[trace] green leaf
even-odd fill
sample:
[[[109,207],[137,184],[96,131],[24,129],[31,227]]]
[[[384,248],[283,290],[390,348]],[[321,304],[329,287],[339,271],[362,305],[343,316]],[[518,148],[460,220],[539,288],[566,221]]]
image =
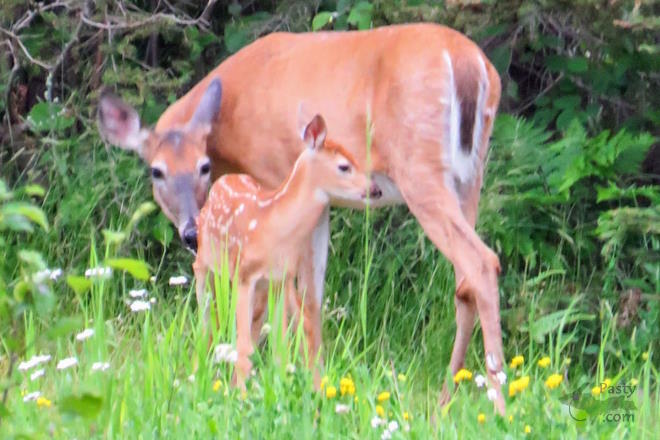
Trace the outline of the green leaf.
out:
[[[225,27],[224,36],[224,42],[228,52],[233,54],[239,50],[248,43],[250,39],[248,34],[246,30],[241,28],[235,24],[230,24]]]
[[[82,294],[91,288],[92,282],[84,277],[80,276],[73,276],[71,275],[67,277],[67,283],[74,291],[78,295]]]
[[[45,193],[45,189],[41,186],[36,184],[31,184],[33,185],[28,185],[23,188],[24,192],[29,196],[44,197]]]
[[[171,225],[169,221],[163,214],[159,215],[155,224],[152,229],[152,235],[165,247],[169,246],[174,236]]]
[[[322,11],[315,15],[312,21],[312,31],[318,31],[324,27],[328,24],[332,22],[333,17],[333,13],[325,11]]]
[[[0,219],[4,221],[3,217],[20,216],[30,220],[31,222],[36,224],[46,231],[50,230],[49,229],[45,213],[40,208],[35,206],[32,204],[24,202],[12,202],[4,205],[0,210]]]
[[[103,401],[100,397],[87,393],[85,393],[79,396],[75,395],[69,395],[58,402],[58,405],[60,412],[82,417],[89,419],[96,417],[102,408]]]
[[[373,6],[370,2],[362,1],[353,6],[348,16],[348,23],[356,27],[360,30],[368,29],[371,27]]]
[[[41,270],[46,268],[47,266],[45,262],[41,253],[37,251],[23,249],[18,252],[18,255],[21,260],[37,270]]]
[[[566,65],[569,72],[576,73],[582,73],[588,71],[588,60],[584,57],[575,57],[573,58],[568,58]]]
[[[41,102],[33,106],[29,114],[27,119],[30,129],[35,132],[60,132],[73,125],[75,119],[66,115],[61,105],[55,103]]]
[[[111,268],[128,272],[134,277],[140,280],[148,280],[150,276],[148,266],[144,261],[135,259],[123,258],[117,259],[110,259],[105,262]]]
[[[529,323],[529,327],[528,329],[530,336],[538,342],[541,343],[546,335],[559,327],[561,324],[566,325],[576,322],[595,319],[595,315],[584,313],[572,313],[567,310],[561,310],[538,318]]]
[[[54,340],[63,336],[67,336],[77,331],[83,327],[83,319],[79,316],[73,316],[61,318],[53,325],[49,329],[47,333],[47,337],[52,340]]]
[[[104,239],[107,244],[116,245],[122,243],[126,238],[126,233],[119,231],[113,231],[105,228],[102,232]]]
[[[581,101],[581,97],[578,95],[566,95],[568,96],[563,96],[554,100],[552,105],[556,108],[563,109],[575,109],[580,107]]]

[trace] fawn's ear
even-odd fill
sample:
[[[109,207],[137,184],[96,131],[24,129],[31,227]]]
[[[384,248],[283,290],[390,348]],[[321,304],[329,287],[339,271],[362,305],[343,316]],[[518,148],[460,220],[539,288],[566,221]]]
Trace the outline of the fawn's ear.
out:
[[[218,78],[214,78],[207,87],[193,115],[188,124],[189,130],[207,135],[210,132],[213,121],[217,118],[220,110],[222,97],[222,86],[221,82]]]
[[[124,149],[135,151],[139,154],[144,157],[144,144],[149,135],[150,130],[141,128],[139,117],[136,111],[130,106],[110,92],[106,91],[102,93],[99,103],[97,113],[97,125],[102,138],[112,144]]]
[[[319,150],[323,145],[325,141],[327,131],[325,122],[323,118],[318,114],[306,125],[303,135],[303,139],[308,148],[315,150]]]

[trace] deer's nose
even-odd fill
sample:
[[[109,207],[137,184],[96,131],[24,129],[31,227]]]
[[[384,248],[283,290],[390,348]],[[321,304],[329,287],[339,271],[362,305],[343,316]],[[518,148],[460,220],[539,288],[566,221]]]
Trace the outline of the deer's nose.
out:
[[[188,224],[185,228],[182,235],[182,238],[187,247],[194,251],[198,250],[197,249],[197,232],[194,224]]]
[[[379,198],[382,196],[382,192],[379,186],[374,183],[372,183],[370,190],[370,198],[374,199],[378,199]]]

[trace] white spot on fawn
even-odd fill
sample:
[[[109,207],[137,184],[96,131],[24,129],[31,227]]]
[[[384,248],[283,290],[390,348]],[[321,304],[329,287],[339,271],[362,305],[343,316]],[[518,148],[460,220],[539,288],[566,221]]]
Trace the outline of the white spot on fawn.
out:
[[[252,219],[249,224],[248,226],[248,230],[250,230],[250,231],[255,229],[257,224],[257,220],[256,219]]]

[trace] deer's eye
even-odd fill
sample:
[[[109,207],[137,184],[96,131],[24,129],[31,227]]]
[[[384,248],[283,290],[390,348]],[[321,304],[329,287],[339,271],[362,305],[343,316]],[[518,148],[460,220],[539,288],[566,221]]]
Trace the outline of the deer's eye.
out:
[[[210,171],[210,163],[206,162],[208,163],[204,163],[200,168],[200,174],[203,175],[207,175]]]
[[[346,164],[342,164],[338,166],[338,170],[342,173],[346,173],[350,172],[351,168],[350,165]]]
[[[160,168],[156,167],[152,167],[151,170],[151,175],[153,179],[159,180],[164,178],[164,173]]]

